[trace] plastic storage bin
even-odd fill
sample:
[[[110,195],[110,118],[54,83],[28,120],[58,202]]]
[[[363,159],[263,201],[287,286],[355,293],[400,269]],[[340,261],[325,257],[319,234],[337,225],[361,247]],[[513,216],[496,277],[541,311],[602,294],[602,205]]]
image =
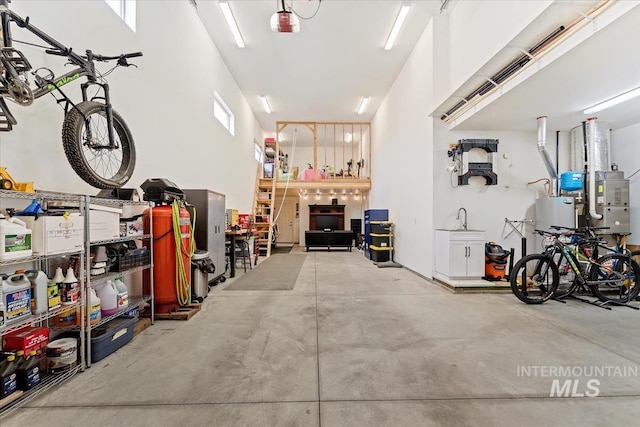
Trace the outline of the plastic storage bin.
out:
[[[91,361],[96,362],[101,360],[122,347],[133,339],[134,327],[138,317],[119,317],[91,331]]]
[[[372,245],[371,247],[370,245],[371,254],[371,258],[373,262],[385,262],[390,260],[390,247],[383,248],[381,247],[376,247]]]

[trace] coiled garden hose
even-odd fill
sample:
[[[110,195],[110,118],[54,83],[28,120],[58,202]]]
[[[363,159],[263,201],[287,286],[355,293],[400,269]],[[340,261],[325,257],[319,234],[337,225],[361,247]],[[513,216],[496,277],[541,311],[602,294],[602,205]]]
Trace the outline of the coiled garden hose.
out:
[[[175,199],[172,205],[172,218],[176,252],[176,294],[179,305],[184,306],[191,302],[191,285],[188,278],[182,255],[183,254],[187,255],[190,260],[195,252],[195,243],[193,237],[193,231],[195,227],[196,219],[196,211],[194,207],[193,212],[193,217],[192,226],[190,223],[189,240],[189,248],[185,247],[182,237],[180,226],[180,203]]]

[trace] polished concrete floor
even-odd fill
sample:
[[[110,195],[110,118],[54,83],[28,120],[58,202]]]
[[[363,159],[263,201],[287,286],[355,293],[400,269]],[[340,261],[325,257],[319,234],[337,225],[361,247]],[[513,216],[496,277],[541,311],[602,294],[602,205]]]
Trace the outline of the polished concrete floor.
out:
[[[310,251],[293,291],[226,291],[218,285],[204,302],[202,311],[188,321],[158,321],[119,351],[1,420],[0,426],[366,426],[640,426],[640,312],[622,306],[607,310],[577,301],[526,306],[510,294],[456,294],[405,269],[379,269],[359,253]]]

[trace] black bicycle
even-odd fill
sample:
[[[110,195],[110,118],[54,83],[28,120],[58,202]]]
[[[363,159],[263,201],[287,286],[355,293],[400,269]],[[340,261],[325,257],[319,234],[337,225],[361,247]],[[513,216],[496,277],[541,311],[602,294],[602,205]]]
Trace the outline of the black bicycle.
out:
[[[526,255],[516,263],[510,275],[510,283],[512,291],[517,298],[528,304],[540,304],[553,297],[570,295],[580,288],[588,289],[603,303],[626,304],[634,299],[640,291],[640,285],[637,281],[640,276],[640,267],[629,254],[609,253],[596,258],[593,249],[602,243],[590,237],[578,237],[577,241],[572,241],[571,233],[556,233],[539,230],[535,230],[539,235],[551,237],[552,241],[543,253]]]
[[[131,66],[126,59],[142,56],[141,52],[130,53],[113,56],[98,55],[89,50],[85,50],[85,55],[80,55],[57,41],[30,23],[28,18],[22,18],[8,8],[10,0],[0,0],[0,131],[11,131],[17,122],[4,100],[9,100],[21,106],[29,106],[36,99],[51,93],[59,104],[63,106],[65,115],[62,128],[62,138],[65,154],[74,171],[85,181],[94,187],[106,189],[122,187],[130,178],[135,168],[136,155],[133,138],[128,127],[122,118],[112,107],[109,92],[109,86],[103,77],[114,69],[103,74],[96,70],[94,62],[117,60],[117,64],[112,68]],[[34,71],[25,55],[12,45],[20,41],[12,39],[11,24],[27,30],[45,42],[47,46],[36,46],[43,48],[47,54],[66,57],[74,69],[57,78],[49,68],[41,67]],[[74,103],[60,88],[83,77],[87,80],[81,84],[82,102]],[[91,98],[88,93],[91,86],[99,87]],[[35,86],[31,87],[29,79],[32,74]]]

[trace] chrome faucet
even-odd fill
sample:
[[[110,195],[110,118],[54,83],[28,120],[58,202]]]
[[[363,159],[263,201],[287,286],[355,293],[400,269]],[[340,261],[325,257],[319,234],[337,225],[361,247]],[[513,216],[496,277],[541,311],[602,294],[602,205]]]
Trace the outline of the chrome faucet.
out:
[[[458,209],[458,210],[456,219],[459,220],[460,218],[460,211],[463,211],[464,213],[464,220],[462,225],[464,230],[467,230],[467,212],[465,208],[463,207],[462,207]]]

